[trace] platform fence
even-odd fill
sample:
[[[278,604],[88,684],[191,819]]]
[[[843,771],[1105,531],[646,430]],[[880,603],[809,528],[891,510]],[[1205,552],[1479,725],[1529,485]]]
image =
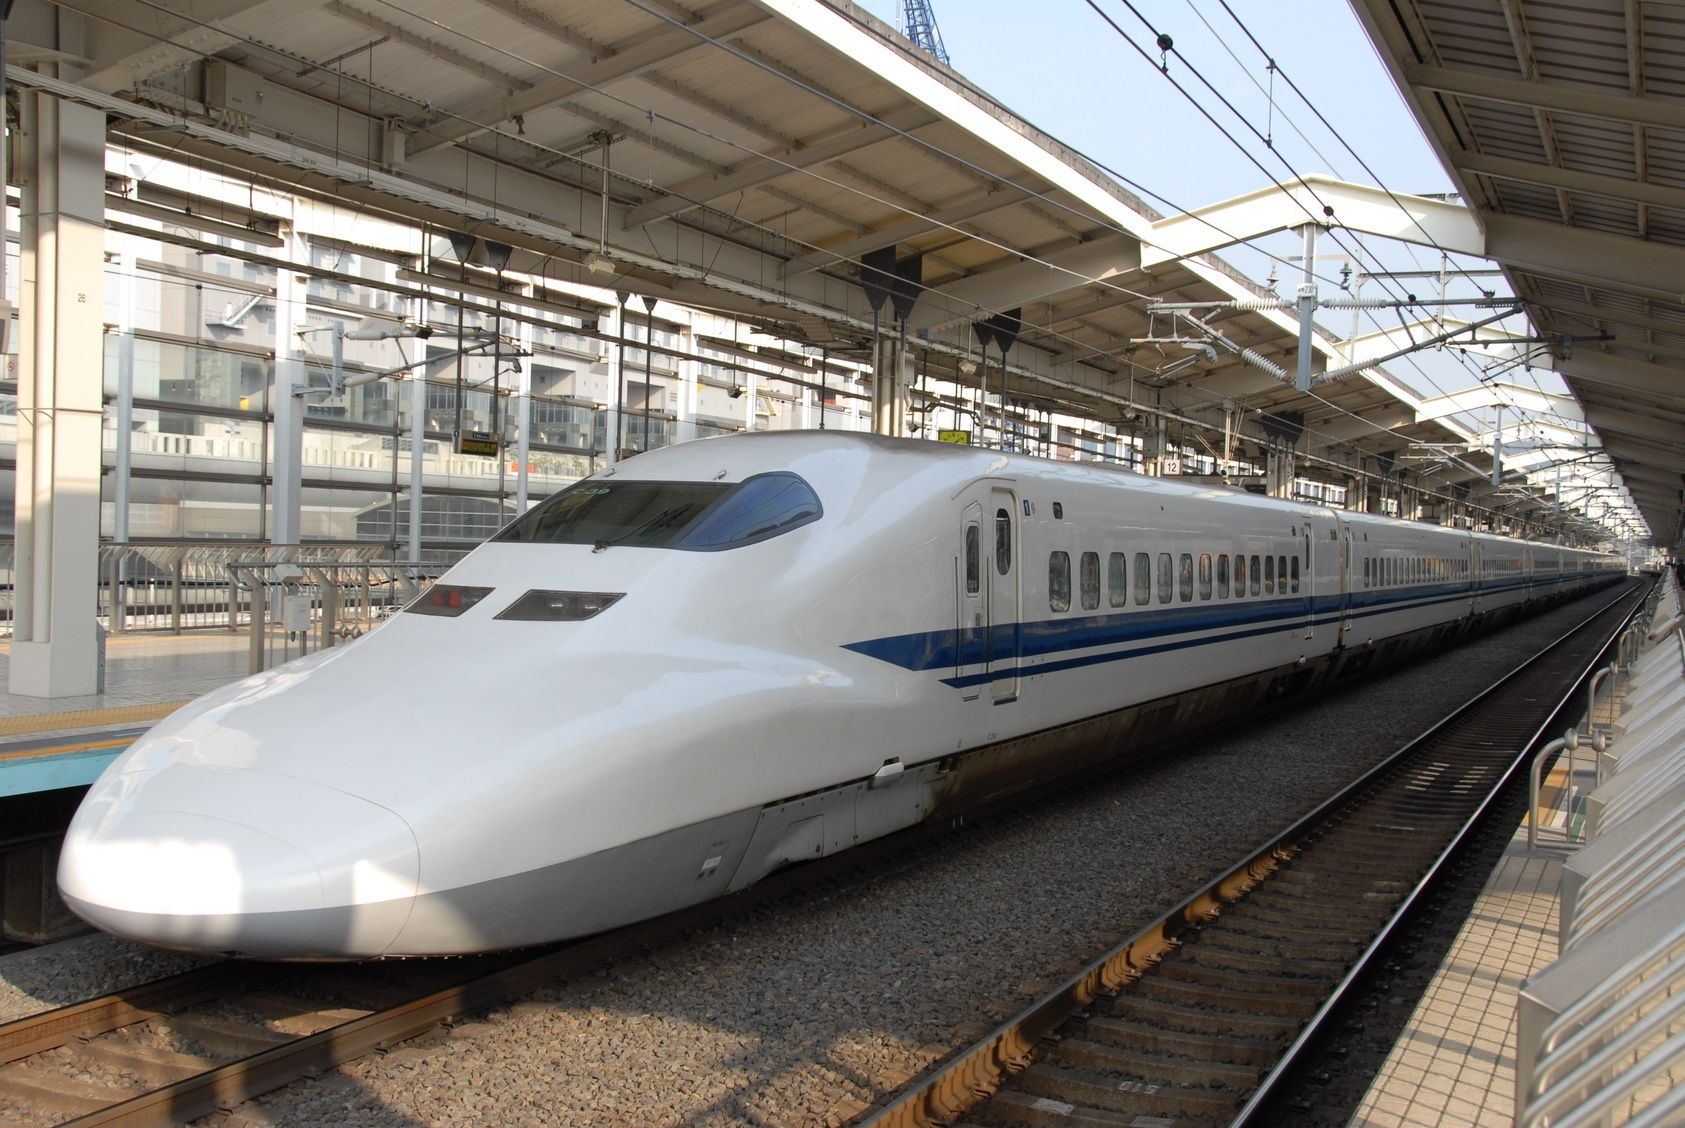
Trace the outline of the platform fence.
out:
[[[411,599],[469,551],[469,547],[423,549],[420,561],[394,560],[389,544],[281,545],[247,542],[171,542],[101,543],[95,608],[100,628],[107,633],[220,630],[256,632],[265,637],[264,652],[276,655],[259,669],[316,648],[323,638],[337,641],[361,636]],[[14,621],[14,543],[0,540],[0,638],[11,637]],[[310,621],[306,630],[281,628],[284,621],[296,624],[307,601]]]

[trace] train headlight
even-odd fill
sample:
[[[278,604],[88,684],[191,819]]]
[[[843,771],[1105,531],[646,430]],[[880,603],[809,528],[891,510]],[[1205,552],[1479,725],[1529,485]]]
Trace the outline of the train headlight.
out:
[[[582,621],[592,618],[621,598],[624,593],[577,592],[536,589],[528,592],[495,618],[502,620],[548,621]]]
[[[491,593],[493,588],[435,584],[405,608],[406,612],[438,616],[453,617],[463,614]]]

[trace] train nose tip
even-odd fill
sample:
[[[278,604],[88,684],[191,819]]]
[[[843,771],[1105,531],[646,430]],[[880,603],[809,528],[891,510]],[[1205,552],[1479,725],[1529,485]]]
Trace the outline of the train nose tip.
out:
[[[177,949],[270,958],[378,956],[388,948],[407,917],[416,892],[418,854],[410,827],[389,810],[322,785],[257,771],[172,766],[156,772],[132,773],[96,783],[66,835],[59,864],[59,887],[68,907],[95,926],[130,939]]]

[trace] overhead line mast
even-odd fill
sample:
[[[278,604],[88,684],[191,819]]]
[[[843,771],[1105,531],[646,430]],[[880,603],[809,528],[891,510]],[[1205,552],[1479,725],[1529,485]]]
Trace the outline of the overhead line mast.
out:
[[[903,34],[916,46],[930,54],[945,65],[949,64],[950,60],[942,40],[929,0],[902,0]]]

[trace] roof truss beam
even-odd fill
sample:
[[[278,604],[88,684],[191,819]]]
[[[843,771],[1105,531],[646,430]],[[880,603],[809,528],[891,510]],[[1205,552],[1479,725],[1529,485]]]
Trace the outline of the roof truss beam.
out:
[[[431,125],[408,146],[411,154],[420,154],[443,144],[457,142],[542,108],[559,105],[591,93],[593,88],[677,62],[699,52],[715,49],[709,39],[727,39],[744,33],[770,18],[756,7],[732,5],[723,12],[703,18],[691,27],[675,28],[664,25],[615,49],[612,54],[584,65],[569,74],[546,79],[513,94],[488,100]]]
[[[1568,169],[1561,167],[1467,151],[1453,154],[1454,167],[1465,172],[1620,201],[1685,212],[1685,191],[1661,185]]]
[[[883,116],[881,123],[867,126],[849,125],[822,140],[785,148],[735,165],[723,175],[695,178],[663,190],[663,195],[628,212],[627,227],[634,227],[677,214],[737,192],[753,189],[786,175],[844,157],[884,141],[936,124],[940,119],[919,107],[902,107]]]
[[[1675,103],[1623,95],[1614,95],[1585,87],[1509,78],[1434,65],[1406,62],[1400,66],[1403,77],[1410,85],[1442,93],[1533,108],[1627,125],[1636,123],[1663,129],[1685,131],[1685,108]]]

